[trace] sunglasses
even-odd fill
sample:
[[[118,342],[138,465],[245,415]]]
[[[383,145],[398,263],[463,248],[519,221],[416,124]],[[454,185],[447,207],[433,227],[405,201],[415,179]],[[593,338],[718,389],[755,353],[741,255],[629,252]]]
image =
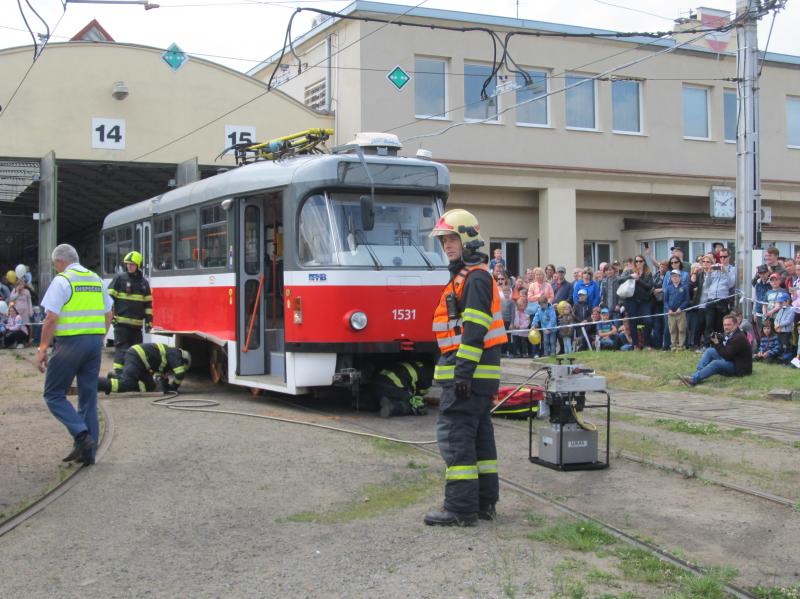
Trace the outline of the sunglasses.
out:
[[[644,263],[644,260],[637,259],[633,262],[638,263]]]
[[[669,264],[680,264],[680,261],[678,260],[673,260],[669,262],[671,263]]]

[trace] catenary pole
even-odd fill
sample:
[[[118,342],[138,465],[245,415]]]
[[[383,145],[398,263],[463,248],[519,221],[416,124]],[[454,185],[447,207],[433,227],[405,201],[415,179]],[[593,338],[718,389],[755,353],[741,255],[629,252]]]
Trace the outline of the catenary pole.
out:
[[[737,136],[736,230],[737,268],[737,287],[742,291],[742,310],[745,318],[750,320],[753,310],[753,288],[751,284],[753,273],[753,250],[761,246],[761,193],[759,151],[759,100],[757,26],[759,3],[755,0],[737,0],[737,16],[740,20],[737,26],[737,99],[738,103]]]

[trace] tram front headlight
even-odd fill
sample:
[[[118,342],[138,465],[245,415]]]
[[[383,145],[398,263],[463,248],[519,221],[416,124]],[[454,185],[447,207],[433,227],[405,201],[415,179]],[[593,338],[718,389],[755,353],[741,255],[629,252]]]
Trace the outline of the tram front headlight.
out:
[[[349,321],[350,327],[354,330],[358,331],[362,330],[366,328],[368,322],[367,315],[362,311],[353,311],[349,316]]]

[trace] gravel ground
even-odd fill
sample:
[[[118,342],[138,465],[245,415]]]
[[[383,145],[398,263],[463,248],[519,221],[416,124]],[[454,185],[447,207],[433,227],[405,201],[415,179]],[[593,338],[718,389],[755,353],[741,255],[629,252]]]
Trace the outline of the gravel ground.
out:
[[[420,516],[441,499],[441,460],[415,450],[390,446],[360,437],[264,420],[168,410],[150,405],[150,397],[132,396],[104,400],[115,421],[114,441],[102,462],[81,474],[82,480],[54,504],[0,540],[0,596],[5,597],[482,597],[569,597],[569,584],[593,568],[618,575],[612,583],[593,582],[585,597],[629,591],[640,597],[664,597],[665,590],[621,579],[614,556],[579,553],[528,538],[538,520],[553,521],[561,515],[549,505],[504,489],[497,521],[469,529],[442,529],[423,526]],[[796,584],[800,578],[797,540],[800,536],[800,515],[792,510],[617,459],[609,470],[563,474],[534,466],[527,461],[526,429],[497,428],[501,474],[703,564],[735,566],[741,573],[737,584]],[[20,373],[14,394],[1,394],[4,426],[0,499],[8,505],[51,482],[70,440],[41,404],[41,377],[8,353],[0,352],[0,368]],[[309,420],[346,428],[365,425],[404,439],[433,439],[435,415],[388,420],[333,407],[324,415],[249,395],[246,391],[190,379],[184,386],[184,396],[215,397],[224,409]],[[410,484],[416,490],[407,502],[394,506],[385,499],[401,495]]]

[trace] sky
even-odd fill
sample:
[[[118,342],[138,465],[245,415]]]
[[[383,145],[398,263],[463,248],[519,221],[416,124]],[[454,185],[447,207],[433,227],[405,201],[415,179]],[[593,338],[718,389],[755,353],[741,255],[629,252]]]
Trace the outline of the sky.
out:
[[[68,3],[65,12],[61,0],[19,0],[34,33],[43,34],[46,28],[27,5],[31,4],[52,29],[52,41],[64,41],[75,34],[94,18],[105,28],[115,41],[164,48],[174,43],[188,53],[245,72],[279,49],[282,43],[289,18],[296,7],[313,7],[336,11],[348,5],[349,1],[306,0],[155,0],[161,7],[149,10],[134,4],[82,4]],[[693,5],[686,0],[475,0],[387,0],[387,3],[504,16],[621,31],[664,31],[672,28],[674,19],[687,16],[690,10],[702,6],[735,12],[736,0],[704,0]],[[796,35],[800,20],[800,0],[788,0],[785,9],[776,15],[770,36],[771,16],[764,17],[759,24],[759,48],[764,49],[769,38],[768,51],[800,56],[800,36]],[[0,0],[0,48],[28,45],[32,42],[17,5],[13,0]],[[295,18],[292,35],[295,39],[309,29],[313,13],[303,12]]]

